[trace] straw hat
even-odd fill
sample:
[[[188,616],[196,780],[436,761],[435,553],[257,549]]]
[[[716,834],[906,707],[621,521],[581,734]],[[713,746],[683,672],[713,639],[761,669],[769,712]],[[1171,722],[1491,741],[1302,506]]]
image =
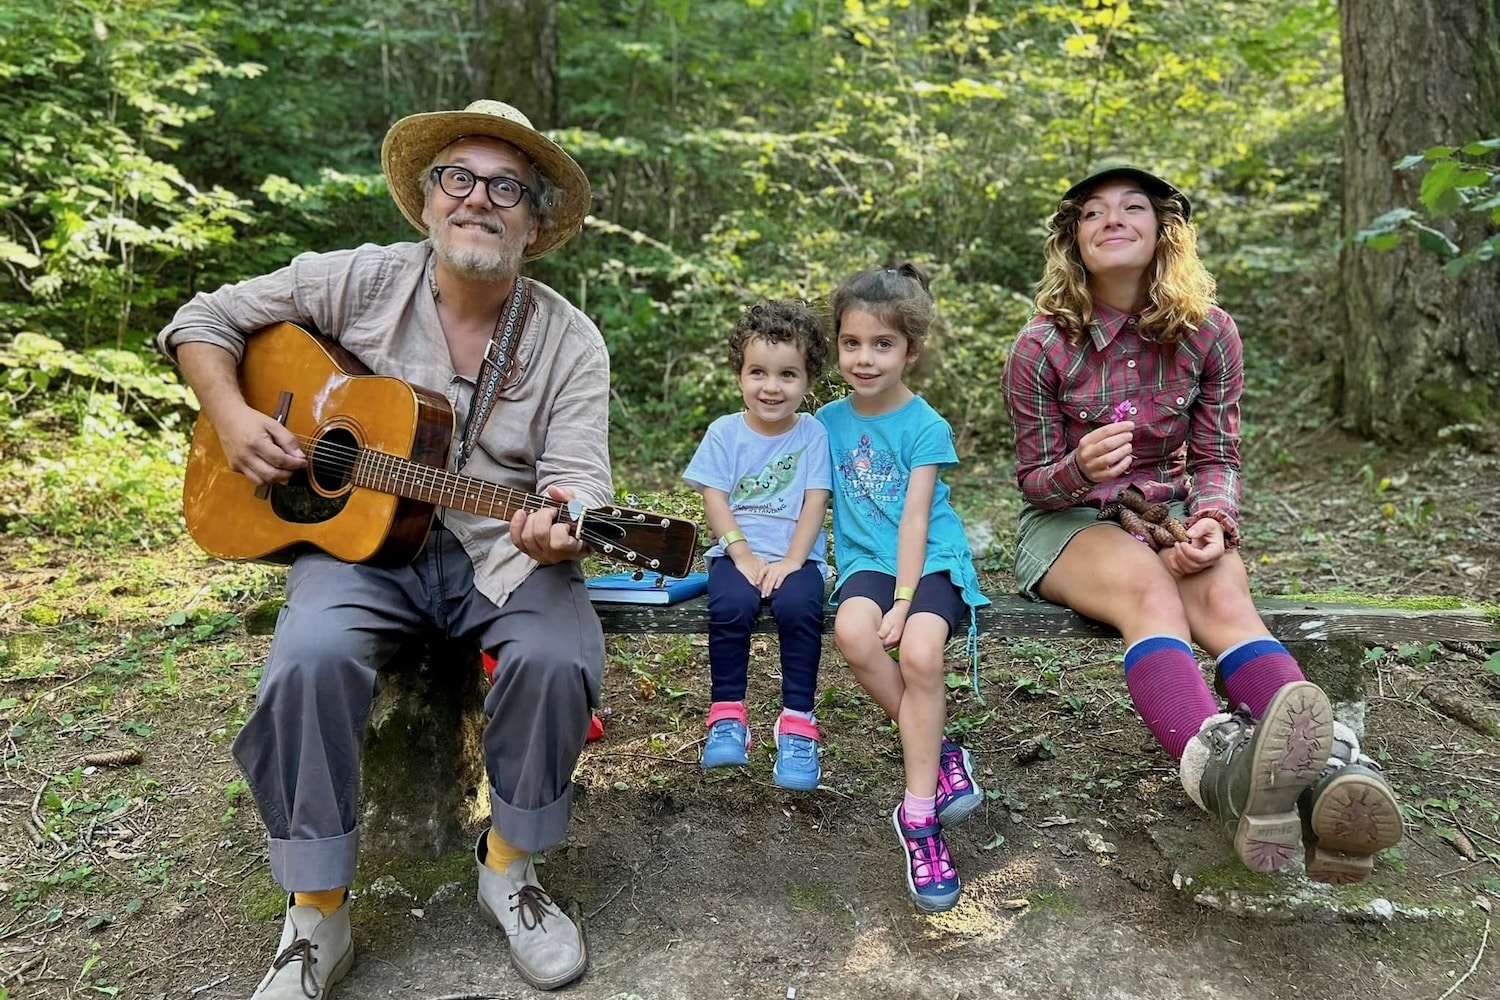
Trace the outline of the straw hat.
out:
[[[1159,198],[1178,201],[1182,209],[1184,219],[1190,219],[1192,212],[1191,202],[1178,188],[1159,177],[1143,169],[1122,161],[1104,161],[1093,169],[1088,176],[1072,185],[1063,196],[1064,201],[1076,199],[1106,180],[1118,177],[1128,177],[1140,184],[1143,190]]]
[[[559,247],[580,229],[590,204],[590,187],[582,168],[559,146],[533,128],[529,119],[513,106],[496,100],[477,100],[463,110],[414,114],[400,119],[387,131],[382,148],[382,166],[392,196],[404,217],[425,235],[427,228],[423,220],[425,172],[435,156],[448,145],[464,137],[489,137],[502,140],[521,150],[561,191],[561,201],[549,225],[541,229],[523,259],[534,260]]]

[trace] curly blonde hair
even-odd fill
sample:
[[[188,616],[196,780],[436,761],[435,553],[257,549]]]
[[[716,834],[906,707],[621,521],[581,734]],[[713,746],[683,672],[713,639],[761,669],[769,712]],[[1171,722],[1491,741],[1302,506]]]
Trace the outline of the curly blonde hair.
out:
[[[1139,332],[1144,339],[1172,345],[1199,327],[1216,301],[1216,284],[1197,255],[1195,226],[1185,217],[1180,201],[1148,194],[1158,220],[1158,237],[1149,276],[1148,303],[1140,315]],[[1091,192],[1083,192],[1080,196],[1063,201],[1049,222],[1043,275],[1037,286],[1035,305],[1038,312],[1048,314],[1072,344],[1081,340],[1094,318],[1094,305],[1077,239],[1082,207]]]

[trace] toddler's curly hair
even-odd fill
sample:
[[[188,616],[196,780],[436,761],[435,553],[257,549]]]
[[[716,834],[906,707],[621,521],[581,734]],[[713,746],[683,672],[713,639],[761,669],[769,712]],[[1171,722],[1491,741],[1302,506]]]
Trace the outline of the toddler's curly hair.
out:
[[[794,299],[773,299],[759,302],[747,309],[736,324],[729,338],[730,359],[735,374],[741,372],[744,366],[746,345],[757,338],[771,344],[790,343],[798,348],[803,357],[809,382],[815,381],[823,371],[827,356],[827,338],[823,323],[805,301]]]

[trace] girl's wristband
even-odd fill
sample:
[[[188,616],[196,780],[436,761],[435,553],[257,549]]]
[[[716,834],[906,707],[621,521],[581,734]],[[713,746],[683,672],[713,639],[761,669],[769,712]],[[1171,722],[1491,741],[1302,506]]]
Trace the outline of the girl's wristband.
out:
[[[723,534],[720,540],[723,547],[726,551],[729,546],[735,542],[746,540],[745,536],[742,531],[737,530],[733,530]]]
[[[915,592],[914,588],[908,587],[899,587],[895,589],[894,598],[896,601],[904,600],[910,603],[914,597]]]

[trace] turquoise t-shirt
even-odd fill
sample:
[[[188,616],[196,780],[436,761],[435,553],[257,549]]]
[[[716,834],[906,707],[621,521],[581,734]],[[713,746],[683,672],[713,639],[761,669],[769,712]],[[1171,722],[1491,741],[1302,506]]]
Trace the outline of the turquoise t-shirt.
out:
[[[870,570],[896,576],[898,533],[912,469],[933,464],[941,470],[955,466],[958,460],[949,423],[918,395],[909,402],[890,412],[869,418],[855,412],[848,396],[824,406],[815,415],[827,430],[832,455],[834,535],[839,584],[861,571]],[[929,516],[928,540],[922,575],[947,572],[971,609],[991,603],[980,591],[972,554],[961,522],[951,504],[948,488],[939,476],[934,489]],[[837,588],[831,601],[837,603]]]

